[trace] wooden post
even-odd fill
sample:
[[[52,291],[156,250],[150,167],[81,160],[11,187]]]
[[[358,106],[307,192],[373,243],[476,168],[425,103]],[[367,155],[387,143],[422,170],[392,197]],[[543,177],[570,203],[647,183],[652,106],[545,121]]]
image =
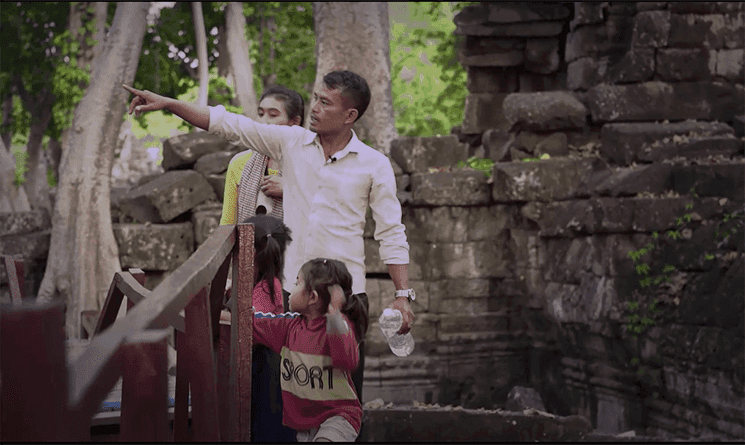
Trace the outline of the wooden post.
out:
[[[223,308],[223,299],[225,292],[225,286],[232,255],[228,255],[212,281],[210,288],[210,308],[214,347],[217,379],[217,389],[220,437],[223,442],[231,440],[229,413],[230,409],[229,387],[230,373],[230,326],[220,324],[220,314]]]
[[[224,307],[223,302],[225,291],[225,286],[227,279],[231,257],[227,256],[211,282],[209,298],[212,333],[213,340],[216,346],[220,335],[220,323],[219,325],[220,314]],[[215,351],[217,354],[217,349],[215,346]]]
[[[145,272],[138,268],[130,268],[129,273],[135,278],[138,283],[144,287],[145,281]],[[134,302],[127,298],[127,313],[134,307]]]
[[[233,255],[234,259],[233,284],[231,335],[231,369],[230,374],[231,396],[236,398],[231,404],[232,416],[233,440],[244,442],[250,441],[251,403],[252,349],[253,309],[252,295],[254,282],[254,227],[250,224],[237,224],[237,231],[238,237]]]
[[[217,379],[213,348],[211,321],[207,288],[202,288],[185,308],[187,348],[188,353],[187,362],[189,380],[191,388],[192,424],[195,441],[220,441],[218,414],[217,385]]]
[[[220,334],[217,343],[217,381],[219,412],[219,420],[221,439],[223,441],[234,441],[232,424],[231,419],[231,402],[235,399],[231,397],[230,387],[231,333],[231,325],[219,324]]]
[[[185,333],[174,331],[177,352],[176,375],[174,410],[173,441],[178,443],[190,441],[190,436],[188,432],[189,386],[189,380],[187,363],[189,351]]]
[[[116,272],[113,278],[105,301],[104,302],[94,333],[96,336],[113,324],[116,319],[124,297],[123,292],[119,289],[117,285],[121,280],[121,276]]]
[[[12,256],[8,255],[3,257],[3,261],[8,279],[8,283],[10,288],[12,301],[14,305],[20,305],[23,298],[25,298],[25,287],[24,266],[23,257],[19,255]]]
[[[120,440],[127,442],[160,442],[168,440],[168,388],[167,365],[167,330],[157,330],[138,333],[129,338],[121,347],[123,356],[122,367],[122,405],[120,429]]]
[[[2,378],[0,405],[2,409],[1,442],[42,441],[73,441],[71,418],[68,408],[68,372],[65,354],[64,305],[58,302],[37,306],[30,301],[16,306],[3,306],[0,312],[0,371]]]

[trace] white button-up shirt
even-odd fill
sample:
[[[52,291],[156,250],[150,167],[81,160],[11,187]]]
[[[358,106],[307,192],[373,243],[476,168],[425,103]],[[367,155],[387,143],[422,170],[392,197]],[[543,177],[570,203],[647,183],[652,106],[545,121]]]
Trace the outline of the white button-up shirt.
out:
[[[396,183],[391,163],[386,156],[361,142],[354,133],[345,148],[333,155],[334,162],[326,160],[317,134],[297,126],[284,126],[258,123],[244,116],[227,112],[223,106],[210,107],[209,132],[222,136],[232,142],[246,146],[275,160],[280,164],[283,175],[283,200],[284,222],[292,231],[293,240],[287,247],[284,272],[286,288],[291,288],[302,265],[308,260],[320,257],[344,261],[353,278],[353,293],[365,292],[365,274],[363,234],[367,208],[371,208],[376,227],[374,237],[380,244],[380,257],[385,264],[409,264],[409,248],[401,218],[401,206],[396,196]]]

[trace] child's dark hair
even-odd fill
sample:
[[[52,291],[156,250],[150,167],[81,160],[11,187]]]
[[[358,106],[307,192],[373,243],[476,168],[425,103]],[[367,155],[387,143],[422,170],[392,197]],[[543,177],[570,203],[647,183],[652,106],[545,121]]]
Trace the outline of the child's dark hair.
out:
[[[321,310],[325,313],[331,300],[331,296],[329,292],[329,286],[336,284],[340,286],[345,294],[346,302],[340,311],[347,316],[354,325],[357,343],[363,340],[368,327],[368,312],[367,308],[356,294],[352,294],[352,277],[344,263],[340,261],[331,259],[317,258],[307,262],[300,268],[300,274],[305,283],[306,291],[311,292],[315,289],[323,303]]]
[[[281,86],[272,86],[267,88],[266,88],[260,98],[259,103],[266,97],[275,97],[283,103],[288,119],[292,119],[297,116],[301,118],[299,126],[303,126],[304,122],[304,102],[300,94],[294,90]]]
[[[284,258],[287,245],[292,241],[291,235],[291,231],[280,219],[267,215],[255,215],[244,220],[243,222],[253,224],[255,229],[254,234],[255,262],[255,266],[258,270],[257,279],[259,281],[266,280],[272,296],[275,292],[274,285],[274,277],[278,278],[282,283],[282,276],[284,264]]]
[[[323,78],[323,83],[326,88],[331,89],[338,89],[341,95],[351,101],[352,108],[357,109],[358,115],[355,122],[363,116],[371,100],[371,91],[365,79],[352,71],[345,70],[343,71],[333,71],[327,74]]]

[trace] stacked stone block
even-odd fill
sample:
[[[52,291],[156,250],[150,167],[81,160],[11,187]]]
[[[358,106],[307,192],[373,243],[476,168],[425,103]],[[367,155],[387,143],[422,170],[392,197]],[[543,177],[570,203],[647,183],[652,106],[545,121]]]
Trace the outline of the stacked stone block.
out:
[[[217,136],[202,132],[174,136],[163,143],[163,164],[165,173],[141,178],[136,188],[112,190],[112,210],[114,234],[118,244],[122,268],[140,268],[146,272],[146,287],[152,289],[163,280],[168,273],[178,268],[209,236],[219,224],[222,208],[221,202],[224,194],[225,175],[230,159],[241,149]]]
[[[0,213],[0,255],[22,255],[24,262],[24,293],[27,298],[35,298],[41,283],[46,265],[51,236],[51,221],[47,212],[41,211],[29,211],[13,213]],[[8,279],[4,265],[0,265],[0,303],[10,303],[11,299]]]
[[[502,111],[502,105],[509,93],[545,91],[564,89],[566,85],[566,68],[563,59],[563,50],[573,7],[571,2],[491,2],[465,7],[455,18],[456,34],[464,36],[465,40],[458,57],[467,70],[467,86],[469,93],[466,99],[463,124],[459,131],[464,141],[468,139],[473,147],[484,147],[472,151],[499,161],[508,154],[500,151],[510,137],[506,134],[512,125]],[[488,137],[484,132],[491,132]]]

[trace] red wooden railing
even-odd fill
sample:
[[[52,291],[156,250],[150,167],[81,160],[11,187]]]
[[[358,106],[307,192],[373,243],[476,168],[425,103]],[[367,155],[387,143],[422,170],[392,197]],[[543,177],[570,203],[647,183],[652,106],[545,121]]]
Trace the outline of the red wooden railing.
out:
[[[0,314],[0,441],[89,441],[91,420],[118,379],[122,378],[120,439],[127,441],[250,441],[250,429],[253,259],[253,226],[248,224],[219,226],[190,258],[151,292],[143,287],[144,273],[137,269],[115,274],[92,338],[85,350],[74,362],[67,362],[64,339],[64,304],[36,305],[13,295],[13,305],[3,305]],[[177,357],[173,436],[169,437],[167,361],[167,330],[168,325],[175,327]],[[233,315],[230,327],[218,324],[230,260],[233,264],[233,290],[229,305]],[[116,318],[125,296],[128,301],[127,316]],[[191,387],[192,431],[188,432],[189,387]]]
[[[12,303],[15,305],[21,304],[21,301],[24,297],[25,291],[24,287],[25,283],[23,258],[19,255],[13,256],[3,256],[2,259],[7,275],[11,295]]]

